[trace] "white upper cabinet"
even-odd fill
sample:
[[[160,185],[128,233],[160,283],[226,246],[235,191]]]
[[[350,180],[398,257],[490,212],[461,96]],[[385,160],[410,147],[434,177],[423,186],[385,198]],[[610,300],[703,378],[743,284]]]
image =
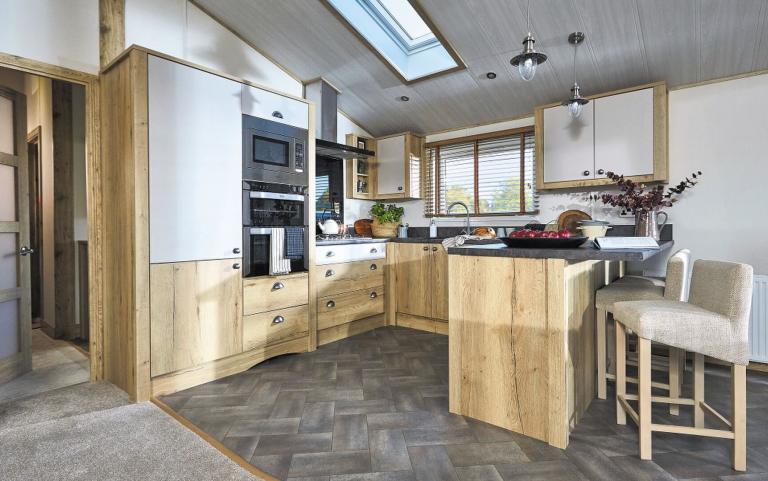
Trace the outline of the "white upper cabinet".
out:
[[[148,75],[149,103],[149,199],[150,263],[161,263],[241,257],[242,241],[241,187],[242,157],[241,84],[203,71],[149,55]]]
[[[308,104],[301,101],[265,90],[247,85],[242,85],[242,113],[256,117],[267,119],[304,129],[308,129]]]
[[[595,164],[596,178],[605,177],[605,172],[612,171],[626,176],[653,175],[654,163],[653,89],[649,88],[623,94],[598,98],[594,100],[595,148]]]
[[[595,105],[591,102],[583,106],[582,114],[576,119],[572,119],[567,108],[563,106],[557,106],[545,109],[543,115],[544,182],[556,182],[594,179],[594,135],[595,131],[593,109]]]
[[[381,139],[377,139],[376,153],[377,159],[377,197],[383,197],[390,195],[403,195],[405,187],[405,158],[406,134]]]

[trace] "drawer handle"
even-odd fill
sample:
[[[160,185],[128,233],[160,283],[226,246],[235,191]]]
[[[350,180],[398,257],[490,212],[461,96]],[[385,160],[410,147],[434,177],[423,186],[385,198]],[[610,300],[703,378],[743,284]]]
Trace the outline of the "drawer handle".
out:
[[[283,283],[278,281],[279,282],[274,283],[272,287],[272,290],[279,290],[284,288],[285,287]]]
[[[371,264],[370,269],[371,270],[377,270],[377,265],[375,264]]]
[[[239,254],[241,253],[241,249],[239,248],[233,248],[232,252],[235,254]]]
[[[279,324],[284,322],[285,320],[285,318],[283,316],[279,315],[273,318],[275,319],[272,320],[272,324]]]
[[[377,248],[371,248],[370,251],[371,254],[374,254],[378,252]]]
[[[335,271],[331,269],[328,269],[325,274],[325,277],[331,277],[331,276],[335,275]]]
[[[371,292],[370,297],[369,295],[370,299],[374,299],[377,298],[377,294],[374,290],[374,292]]]
[[[335,306],[335,302],[333,300],[329,300],[328,302],[327,300],[326,307],[329,308],[334,308]]]
[[[241,267],[239,263],[234,263],[232,266],[232,268],[236,270],[241,268],[239,267]]]
[[[423,251],[428,251],[429,249],[429,247],[428,246],[424,246],[423,249]]]
[[[335,256],[335,252],[333,251],[329,251],[326,253],[326,257],[331,257]]]
[[[432,247],[432,249],[430,249],[434,252],[437,251],[437,247]]]
[[[584,170],[583,172],[583,176],[588,176],[590,175],[590,171],[588,170]]]
[[[279,111],[273,111],[272,114],[273,117],[283,119],[283,114]]]

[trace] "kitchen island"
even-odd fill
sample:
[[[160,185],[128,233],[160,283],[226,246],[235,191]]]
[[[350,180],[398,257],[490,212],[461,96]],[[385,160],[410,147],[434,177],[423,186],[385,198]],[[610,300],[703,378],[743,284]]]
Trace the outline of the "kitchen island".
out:
[[[603,251],[589,247],[569,249],[509,249],[499,245],[464,246],[448,249],[450,411],[484,421],[549,443],[563,449],[567,446],[570,432],[585,413],[596,393],[595,356],[595,290],[623,275],[625,261],[646,260],[671,248],[672,241],[660,242],[660,249]]]

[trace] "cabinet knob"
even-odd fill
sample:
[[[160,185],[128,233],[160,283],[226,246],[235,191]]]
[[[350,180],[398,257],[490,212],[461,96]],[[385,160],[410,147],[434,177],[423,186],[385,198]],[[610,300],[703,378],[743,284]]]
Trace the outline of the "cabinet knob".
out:
[[[329,300],[328,302],[327,300],[326,306],[327,308],[331,308],[335,307],[335,302],[333,300]]]
[[[437,251],[437,247],[432,247],[432,251],[434,252]]]
[[[377,264],[373,263],[375,264],[371,264],[370,269],[371,270],[377,270]]]
[[[238,263],[234,263],[232,266],[232,268],[236,270],[239,269],[240,269],[241,265]]]
[[[233,248],[232,251],[234,254],[239,254],[241,253],[241,249],[239,248]]]
[[[377,294],[374,290],[374,292],[371,292],[370,297],[369,295],[370,299],[374,299],[377,298]]]
[[[279,282],[274,283],[272,287],[272,290],[279,290],[284,288],[285,287],[283,283],[278,281]]]
[[[374,254],[378,252],[377,248],[371,248],[370,251],[371,254]]]
[[[429,249],[429,247],[428,246],[424,246],[423,249],[423,251],[428,251]]]
[[[326,257],[331,257],[335,256],[335,252],[333,251],[329,251],[326,253]]]
[[[597,169],[597,174],[599,175],[603,175],[605,174],[605,170],[603,169],[599,169],[598,171]]]
[[[279,315],[275,317],[274,317],[272,321],[272,324],[279,324],[284,322],[285,320],[285,318],[283,316]]]
[[[402,191],[403,189],[403,187],[402,186],[398,186],[398,191]]]
[[[335,271],[331,269],[328,269],[325,274],[325,277],[331,277],[331,276],[335,275]]]
[[[585,170],[584,172],[583,170],[583,176],[588,176],[590,175],[590,171],[589,170]]]
[[[272,114],[273,117],[283,119],[283,114],[279,111],[273,111]]]

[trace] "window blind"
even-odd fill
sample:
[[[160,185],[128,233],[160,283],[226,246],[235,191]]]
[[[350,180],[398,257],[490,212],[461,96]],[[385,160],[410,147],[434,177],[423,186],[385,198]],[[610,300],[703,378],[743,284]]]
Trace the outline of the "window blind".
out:
[[[447,207],[453,201],[464,201],[472,214],[481,215],[517,214],[534,213],[538,207],[538,197],[535,190],[535,136],[531,130],[509,135],[427,147],[427,161],[425,165],[425,216],[445,215]]]

